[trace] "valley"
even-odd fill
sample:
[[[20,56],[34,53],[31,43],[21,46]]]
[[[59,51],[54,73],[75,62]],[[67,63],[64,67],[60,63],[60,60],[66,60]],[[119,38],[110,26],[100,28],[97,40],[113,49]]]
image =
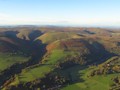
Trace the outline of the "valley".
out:
[[[35,26],[18,26],[14,27],[1,27],[0,30],[0,89],[3,90],[120,90],[120,82],[119,78],[120,72],[120,30],[116,30],[108,28],[97,28],[75,27],[57,27],[43,26],[39,27]]]

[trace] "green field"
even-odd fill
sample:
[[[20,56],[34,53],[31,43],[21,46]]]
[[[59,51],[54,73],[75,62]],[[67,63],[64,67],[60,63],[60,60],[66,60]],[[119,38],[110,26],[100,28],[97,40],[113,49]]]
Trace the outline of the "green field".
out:
[[[111,79],[114,77],[120,75],[118,74],[112,74],[99,76],[89,77],[86,76],[89,74],[90,69],[83,69],[83,71],[79,65],[78,67],[74,67],[69,69],[63,72],[70,72],[71,74],[72,79],[75,80],[79,80],[79,81],[72,84],[66,86],[61,89],[62,90],[109,90],[110,89],[110,85],[113,83]]]
[[[39,65],[32,67],[29,68],[24,70],[23,71],[22,73],[18,75],[18,78],[20,83],[32,81],[38,79],[36,78],[41,78],[45,77],[45,75],[49,73],[55,69],[55,65],[58,63],[60,63],[58,62],[62,60],[61,59],[65,57],[65,56],[69,54],[65,53],[61,50],[56,50],[54,51],[53,51],[51,55],[49,55],[51,56],[47,58],[47,62],[43,63],[43,65]]]
[[[10,55],[10,53],[0,53],[0,72],[8,68],[17,63],[22,63],[28,61],[30,59],[28,57],[24,57],[19,55]]]

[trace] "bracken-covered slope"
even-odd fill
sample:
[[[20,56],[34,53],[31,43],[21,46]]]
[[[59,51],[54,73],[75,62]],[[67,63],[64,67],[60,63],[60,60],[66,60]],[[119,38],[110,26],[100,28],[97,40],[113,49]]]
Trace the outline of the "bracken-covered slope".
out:
[[[5,28],[0,28],[0,84],[0,89],[5,90],[119,90],[120,88],[119,84],[120,84],[119,79],[120,67],[119,62],[120,64],[120,31],[112,29],[94,28],[90,28],[68,27],[42,27],[24,26],[19,27]]]

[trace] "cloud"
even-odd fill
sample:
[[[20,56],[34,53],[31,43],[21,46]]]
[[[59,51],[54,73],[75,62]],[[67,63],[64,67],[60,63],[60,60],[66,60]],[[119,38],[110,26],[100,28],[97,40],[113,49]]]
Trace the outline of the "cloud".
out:
[[[94,25],[100,26],[104,26],[102,25],[107,26],[109,25],[114,26],[119,26],[120,24],[120,20],[117,18],[109,19],[111,18],[97,18],[99,17],[95,18],[93,17],[91,18],[87,17],[89,18],[78,17],[80,18],[76,17],[72,17],[72,18],[67,17],[61,18],[63,17],[59,18],[54,18],[50,17],[52,18],[48,17],[50,18],[44,17],[35,17],[25,16],[27,17],[23,16],[18,16],[20,17],[13,15],[12,15],[5,13],[0,13],[0,25],[18,25],[23,24],[21,25],[26,24],[26,25],[29,24],[33,24],[38,25],[40,24],[45,25],[49,24],[58,25],[92,25],[96,26]]]
[[[9,15],[4,13],[0,13],[0,20],[7,20],[11,17]]]

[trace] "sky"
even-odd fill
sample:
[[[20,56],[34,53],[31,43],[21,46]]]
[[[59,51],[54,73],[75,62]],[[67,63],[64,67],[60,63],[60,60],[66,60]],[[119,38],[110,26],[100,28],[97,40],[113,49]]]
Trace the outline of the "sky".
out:
[[[120,26],[120,0],[0,0],[0,25],[70,25],[87,26]]]

